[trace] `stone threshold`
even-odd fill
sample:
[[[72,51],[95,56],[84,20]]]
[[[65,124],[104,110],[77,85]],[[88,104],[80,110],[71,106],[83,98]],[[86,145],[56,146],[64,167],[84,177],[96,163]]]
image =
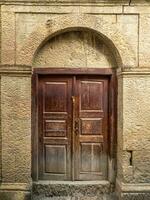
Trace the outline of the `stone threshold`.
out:
[[[36,182],[33,182],[33,184],[62,184],[69,185],[67,184],[72,185],[100,185],[98,184],[102,185],[106,185],[110,184],[109,181],[104,181],[106,180],[98,181],[100,180],[96,181],[56,181],[44,180],[40,180]]]
[[[88,196],[90,197],[99,196],[103,194],[109,194],[110,192],[110,185],[109,181],[68,181],[40,181],[36,182],[33,182],[32,193],[34,195],[43,195],[51,197],[58,196]]]

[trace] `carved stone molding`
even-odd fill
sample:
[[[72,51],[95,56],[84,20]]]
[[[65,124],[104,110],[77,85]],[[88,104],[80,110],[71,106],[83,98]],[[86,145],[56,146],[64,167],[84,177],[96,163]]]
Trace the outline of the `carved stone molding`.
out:
[[[24,76],[28,75],[28,76],[32,74],[32,68],[31,66],[21,65],[0,65],[0,74],[15,74],[26,75]]]
[[[20,4],[35,5],[33,4],[37,5],[41,4],[41,5],[62,4],[60,5],[64,4],[79,5],[86,5],[84,4],[95,5],[127,5],[131,6],[134,5],[150,5],[150,1],[148,0],[98,0],[94,1],[86,0],[14,0],[1,0],[0,2],[0,6],[2,4],[9,5],[9,4],[13,5],[17,4],[16,5]]]
[[[100,5],[98,4],[103,5],[117,5],[115,4],[124,5],[128,5],[132,2],[129,0],[98,0],[91,2],[93,1],[85,0],[15,0],[17,1],[9,0],[1,0],[0,4],[26,4],[24,3],[29,4],[54,4],[52,3],[56,4],[60,3],[61,4],[65,3],[66,4],[91,4]]]

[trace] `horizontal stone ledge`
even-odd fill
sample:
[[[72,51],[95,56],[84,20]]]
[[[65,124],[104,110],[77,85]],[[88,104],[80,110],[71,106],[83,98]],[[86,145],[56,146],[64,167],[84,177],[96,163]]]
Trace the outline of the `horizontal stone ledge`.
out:
[[[82,0],[82,2],[79,0],[15,0],[17,1],[11,0],[1,0],[0,4],[11,4],[9,3],[14,4],[21,3],[25,4],[25,3],[29,4],[30,3],[46,3],[44,4],[53,3],[86,3],[97,4],[110,5],[118,3],[117,4],[125,5],[129,5],[130,1],[131,0],[97,0],[92,2],[89,0]]]
[[[119,68],[117,71],[117,75],[119,76],[126,75],[141,75],[145,76],[146,75],[150,75],[150,68],[145,68],[139,67],[133,68],[135,67],[131,67],[127,68],[129,67],[125,67],[122,69]]]
[[[19,65],[0,65],[0,74],[22,74],[26,75],[25,74],[29,75],[32,74],[32,68],[31,66]]]
[[[147,192],[150,193],[150,183],[125,183],[121,182],[117,179],[116,183],[117,187],[120,191],[120,192],[125,193],[147,193]]]
[[[31,189],[31,184],[23,183],[1,183],[0,186],[0,191],[4,191],[2,190],[9,191],[30,191]]]
[[[0,5],[26,5],[24,4],[31,5],[29,4],[34,5],[34,4],[36,5],[40,4],[44,5],[48,5],[55,4],[53,5],[62,4],[73,4],[82,5],[86,4],[93,5],[103,5],[101,6],[110,5],[115,5],[130,6],[145,6],[150,5],[150,2],[147,0],[114,0],[98,0],[91,2],[93,1],[87,0],[82,0],[82,3],[81,0],[14,0],[1,0],[0,3]]]
[[[87,14],[98,14],[96,15],[111,14],[115,15],[118,14],[122,14],[123,12],[123,6],[121,5],[106,5],[106,6],[95,4],[87,4],[84,7],[85,3],[75,4],[74,3],[69,5],[63,4],[60,5],[59,10],[58,7],[57,8],[56,4],[52,4],[46,5],[46,4],[42,6],[38,5],[33,7],[33,6],[28,5],[24,6],[6,5],[2,5],[1,7],[1,11],[2,13],[5,12],[29,13],[33,13],[33,12],[37,14],[41,13],[50,14],[62,14],[79,13],[79,5],[80,7],[80,13]]]

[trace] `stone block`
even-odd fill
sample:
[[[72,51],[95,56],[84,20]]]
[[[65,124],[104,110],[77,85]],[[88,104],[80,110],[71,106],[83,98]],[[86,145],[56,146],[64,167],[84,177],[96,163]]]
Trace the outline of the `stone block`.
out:
[[[5,190],[7,191],[1,191],[0,189],[0,199],[3,200],[31,200],[31,197],[30,192],[15,191],[9,191]]]
[[[134,181],[134,172],[133,168],[134,169],[130,159],[131,159],[131,153],[128,151],[123,151],[122,154],[122,167],[123,171],[122,169],[123,175],[123,179],[122,179],[124,183],[133,183]]]
[[[139,66],[142,67],[149,67],[150,59],[149,53],[150,45],[150,39],[149,35],[150,25],[150,14],[142,14],[140,15],[140,19],[139,36]]]
[[[33,12],[37,15],[38,15],[41,13],[45,13],[45,15],[50,14],[54,14],[73,13],[77,13],[96,14],[111,14],[122,13],[122,9],[123,9],[121,5],[116,5],[116,4],[112,6],[111,5],[99,6],[92,6],[88,4],[85,7],[80,1],[80,6],[79,3],[72,5],[70,3],[69,7],[66,5],[60,5],[59,7],[53,4],[51,5],[44,5],[43,3],[43,6],[38,5],[36,6],[27,6],[29,5],[24,6],[6,5],[2,5],[2,9],[3,13],[5,11],[16,12],[21,15],[26,13],[27,15]],[[41,16],[42,18],[42,15]]]
[[[123,149],[126,150],[149,150],[150,148],[150,125],[149,121],[150,117],[150,75],[140,76],[139,75],[135,76],[129,75],[131,76],[125,77],[123,79]]]
[[[1,108],[2,112],[2,170],[3,182],[30,182],[31,180],[31,77],[26,77],[2,76],[1,81],[1,98],[2,104]]]
[[[134,175],[134,179],[136,183],[143,183],[141,182],[145,183],[148,183],[150,179],[150,149],[149,151],[145,150],[141,150],[137,151],[133,151],[133,159]]]
[[[117,20],[116,18],[118,28],[126,40],[130,44],[132,49],[134,50],[135,60],[135,67],[138,66],[138,15],[117,15]]]
[[[145,150],[133,151],[132,152],[132,156],[130,151],[122,151],[118,149],[117,168],[117,176],[119,180],[125,183],[148,183],[150,179],[150,170],[149,166],[150,160],[150,151]]]
[[[135,5],[139,5],[137,6],[141,5],[139,6],[146,5],[144,6],[150,5],[150,4],[149,0],[132,0],[131,4],[132,6]]]
[[[150,193],[123,193],[121,196],[120,200],[150,200]]]
[[[137,14],[148,13],[146,14],[150,13],[150,7],[148,6],[145,6],[144,4],[139,6],[134,5],[134,1],[132,0],[132,6],[124,6],[124,13],[129,14]],[[143,0],[141,0],[142,3],[145,1]],[[148,1],[147,0],[147,5],[148,5]],[[136,1],[140,1],[140,0],[136,0]],[[150,1],[149,4],[150,6]]]
[[[9,12],[1,12],[1,44],[1,63],[4,64],[14,64],[15,62],[15,13]]]

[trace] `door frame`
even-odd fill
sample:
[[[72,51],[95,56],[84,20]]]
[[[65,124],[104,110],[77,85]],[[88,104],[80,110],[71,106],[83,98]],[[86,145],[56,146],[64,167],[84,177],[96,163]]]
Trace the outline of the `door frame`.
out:
[[[31,139],[32,147],[32,177],[33,181],[37,181],[39,180],[38,173],[38,138],[39,140],[38,133],[38,80],[40,75],[100,75],[105,76],[109,79],[108,100],[108,128],[109,126],[108,133],[108,162],[113,163],[109,168],[108,166],[108,174],[110,174],[110,176],[108,176],[108,181],[109,181],[114,184],[115,183],[116,173],[116,164],[117,158],[116,160],[117,148],[117,86],[116,69],[106,68],[53,68],[35,68],[33,69],[32,80],[32,117],[31,121],[32,127],[32,135]]]

